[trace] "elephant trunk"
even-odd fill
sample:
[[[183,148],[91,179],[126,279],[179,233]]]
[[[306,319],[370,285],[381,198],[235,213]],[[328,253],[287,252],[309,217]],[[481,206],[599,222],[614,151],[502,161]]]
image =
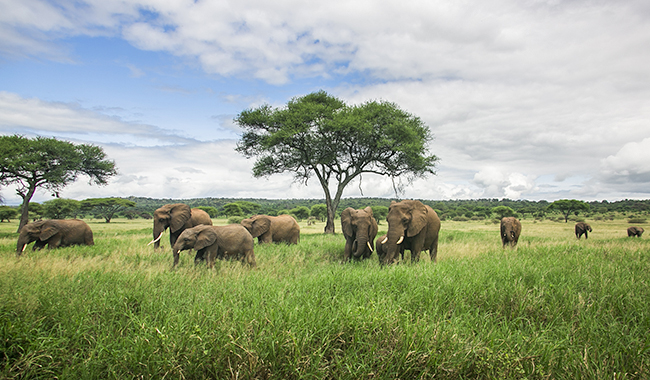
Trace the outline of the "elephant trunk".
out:
[[[153,243],[154,245],[154,249],[158,249],[160,246],[160,240],[166,228],[165,226],[159,223],[154,223],[153,234],[153,239],[149,244],[149,245]]]
[[[25,250],[27,246],[31,241],[27,235],[23,236],[22,233],[19,237],[17,244],[16,256],[20,258],[21,255]]]
[[[401,227],[398,231],[391,230],[389,225],[389,230],[386,238],[382,242],[387,246],[386,250],[387,252],[382,263],[380,264],[389,264],[396,260],[398,256],[400,249],[400,245],[403,241],[405,232]]]
[[[368,251],[372,254],[372,251],[368,237],[364,236],[358,236],[353,245],[353,254],[356,258],[365,256]]]

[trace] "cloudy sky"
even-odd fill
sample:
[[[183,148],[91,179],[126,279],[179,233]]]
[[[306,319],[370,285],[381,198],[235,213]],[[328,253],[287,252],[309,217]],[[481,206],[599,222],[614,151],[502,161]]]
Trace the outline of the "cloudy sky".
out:
[[[441,158],[436,176],[414,182],[403,197],[427,199],[472,199],[479,198],[616,200],[626,198],[650,198],[650,3],[646,0],[493,0],[389,1],[344,0],[316,1],[206,0],[4,0],[0,2],[0,133],[51,137],[99,145],[117,165],[119,173],[107,187],[91,186],[83,179],[65,189],[60,196],[75,199],[109,196],[141,196],[159,198],[231,197],[276,198],[323,198],[323,192],[315,181],[306,186],[292,182],[290,173],[257,180],[250,175],[253,162],[233,151],[240,132],[232,120],[240,111],[266,103],[280,107],[291,98],[322,89],[352,104],[379,99],[394,102],[425,121],[435,136],[429,150]],[[390,179],[367,175],[349,187],[343,196],[394,196]],[[12,188],[0,190],[7,204],[20,203]],[[34,201],[51,200],[50,194],[39,192]]]

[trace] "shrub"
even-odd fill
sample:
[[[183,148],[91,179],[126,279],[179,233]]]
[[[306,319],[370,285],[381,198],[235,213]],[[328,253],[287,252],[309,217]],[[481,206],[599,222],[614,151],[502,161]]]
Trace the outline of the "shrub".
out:
[[[231,224],[240,224],[244,217],[240,216],[232,216],[228,218],[228,223]]]
[[[464,222],[469,220],[470,219],[464,216],[457,216],[452,218],[453,221]]]
[[[635,224],[646,223],[646,219],[644,218],[636,217],[632,217],[628,219],[628,223]]]

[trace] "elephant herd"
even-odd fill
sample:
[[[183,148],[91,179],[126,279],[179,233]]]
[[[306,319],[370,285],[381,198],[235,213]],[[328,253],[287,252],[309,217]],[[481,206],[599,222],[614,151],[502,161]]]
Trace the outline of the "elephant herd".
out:
[[[196,250],[195,263],[205,260],[208,267],[212,268],[216,259],[236,259],[254,267],[256,263],[254,252],[254,238],[258,238],[258,244],[275,242],[279,243],[298,244],[300,237],[300,227],[294,218],[288,215],[273,216],[257,215],[244,220],[240,223],[223,226],[213,226],[210,217],[205,211],[180,203],[163,205],[154,212],[153,225],[153,239],[150,243],[157,249],[164,231],[170,228],[170,243],[173,253],[173,267],[178,264],[180,251],[192,249]],[[439,217],[431,207],[416,200],[404,200],[400,202],[392,201],[387,215],[388,229],[386,234],[378,238],[375,246],[375,239],[378,232],[378,226],[371,208],[360,209],[346,208],[341,214],[341,225],[345,240],[344,261],[367,259],[376,251],[380,264],[391,264],[404,259],[405,250],[411,251],[411,261],[419,261],[420,251],[428,251],[432,262],[436,262],[441,223]],[[47,244],[48,249],[73,245],[94,245],[93,234],[89,226],[80,219],[63,220],[43,220],[26,224],[21,230],[18,238],[16,255],[20,256],[31,242],[35,242],[33,250],[41,249]],[[503,246],[516,246],[522,230],[520,221],[513,217],[505,217],[501,220],[500,233]],[[588,223],[578,222],[575,226],[575,236],[579,239],[584,235],[586,240],[592,229]],[[644,231],[642,227],[628,227],[628,237],[641,237]]]

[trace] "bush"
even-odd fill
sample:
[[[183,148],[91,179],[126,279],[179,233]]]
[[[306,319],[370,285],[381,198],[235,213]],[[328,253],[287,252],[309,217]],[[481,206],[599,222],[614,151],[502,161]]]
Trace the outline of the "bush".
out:
[[[231,224],[240,224],[244,217],[240,216],[232,216],[228,218],[228,223]]]
[[[647,223],[645,218],[636,217],[632,217],[628,219],[628,223],[635,224]]]
[[[465,222],[469,220],[470,219],[464,216],[457,216],[452,218],[453,221],[461,222]]]

